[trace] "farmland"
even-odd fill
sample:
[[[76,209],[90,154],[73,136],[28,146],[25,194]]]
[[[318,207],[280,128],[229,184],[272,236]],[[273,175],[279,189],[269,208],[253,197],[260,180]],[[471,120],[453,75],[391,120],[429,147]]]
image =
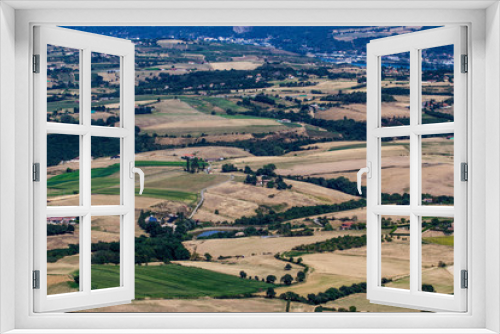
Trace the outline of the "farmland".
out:
[[[319,41],[295,31],[284,40],[269,33],[264,34],[275,42],[258,39],[212,39],[194,33],[136,39],[135,114],[135,165],[145,172],[145,191],[139,196],[136,189],[135,224],[135,300],[130,304],[95,309],[91,312],[313,312],[318,305],[337,309],[355,307],[358,312],[407,312],[411,310],[370,304],[366,299],[366,203],[353,184],[358,170],[366,165],[366,70],[363,63],[365,52],[351,32]],[[81,199],[79,138],[75,136],[48,135],[47,202],[49,206],[80,205]],[[440,293],[453,293],[453,221],[425,216],[422,233],[422,281]],[[453,134],[422,137],[422,200],[427,204],[453,205]],[[47,121],[80,124],[77,63],[70,51],[53,46],[48,85]],[[47,237],[49,294],[77,291],[79,255],[74,245],[80,244],[80,220],[52,224],[52,234]],[[123,167],[119,139],[92,138],[91,205],[119,205]],[[92,286],[99,289],[118,285],[120,224],[118,216],[96,216],[91,218]],[[116,60],[112,55],[93,55],[91,126],[121,127],[119,83]],[[407,216],[385,217],[382,233],[382,275],[388,287],[407,288],[409,283],[409,245]],[[410,143],[408,138],[390,138],[381,142],[383,204],[400,204],[407,200],[410,187],[409,171]],[[382,68],[382,126],[401,126],[409,123],[409,75],[406,65],[410,59],[395,57]],[[423,71],[422,121],[428,124],[453,120],[453,74],[448,67]],[[349,57],[303,54],[302,45],[328,46],[331,50],[353,48]],[[320,302],[319,296],[338,289],[342,294]],[[367,32],[357,27],[363,36],[386,36],[388,31]],[[401,32],[416,31],[421,27],[406,27]],[[449,56],[443,51],[439,59]]]

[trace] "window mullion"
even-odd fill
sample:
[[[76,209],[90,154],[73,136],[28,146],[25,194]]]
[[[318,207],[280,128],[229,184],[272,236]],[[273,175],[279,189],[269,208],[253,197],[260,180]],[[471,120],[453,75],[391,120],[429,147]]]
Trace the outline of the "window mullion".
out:
[[[420,232],[418,226],[418,217],[415,213],[415,209],[418,207],[419,201],[420,175],[419,160],[420,162],[420,153],[419,136],[413,130],[416,125],[418,125],[420,108],[419,103],[420,98],[419,85],[419,51],[413,48],[410,52],[410,125],[411,129],[410,138],[410,207],[411,211],[410,216],[410,290],[413,294],[419,291],[418,283],[418,279],[420,263],[419,259],[420,249],[420,244],[418,241]]]
[[[90,131],[91,121],[91,50],[87,48],[83,50],[81,77],[81,93],[82,109],[80,113],[82,120],[82,125]],[[91,132],[87,131],[81,138],[82,143],[81,169],[80,175],[81,183],[81,191],[80,198],[82,198],[82,203],[84,207],[90,208],[91,204]],[[82,263],[83,291],[87,293],[91,292],[91,214],[88,212],[83,218],[83,223],[81,227],[81,246],[80,248]]]

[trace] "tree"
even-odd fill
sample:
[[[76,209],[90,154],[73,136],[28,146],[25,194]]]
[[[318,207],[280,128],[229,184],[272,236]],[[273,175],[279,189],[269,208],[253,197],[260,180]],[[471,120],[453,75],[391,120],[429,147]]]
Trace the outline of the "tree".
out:
[[[304,281],[306,276],[304,272],[303,271],[299,271],[297,274],[296,281],[298,282],[302,282]]]
[[[237,168],[232,164],[224,164],[222,167],[222,172],[225,173],[230,172],[237,171]]]
[[[286,285],[291,285],[292,281],[293,283],[293,277],[289,274],[287,274],[283,276],[280,280],[280,281]]]
[[[422,284],[422,291],[429,292],[435,292],[435,290],[433,286],[429,284]]]
[[[213,212],[217,215],[219,214],[219,210],[217,209]]]
[[[257,181],[257,179],[255,175],[247,175],[246,179],[244,181],[245,184],[249,184],[256,185]]]
[[[300,265],[303,261],[304,260],[300,257],[298,258],[296,263]]]
[[[271,287],[269,287],[266,292],[266,298],[273,299],[271,298],[275,298],[276,294],[275,290]]]
[[[276,276],[272,275],[268,275],[266,279],[267,284],[268,283],[272,283],[271,284],[275,282],[276,280]]]
[[[212,259],[213,258],[212,255],[207,252],[207,253],[204,254],[204,256],[206,260],[206,261],[210,262]]]
[[[357,310],[358,309],[354,306],[350,306],[349,308],[349,312],[356,312]]]
[[[246,272],[242,271],[241,270],[239,274],[241,279],[242,277],[243,279],[247,277],[247,276]]]
[[[291,270],[292,268],[292,267],[289,263],[285,265],[287,266],[284,267],[284,270]]]

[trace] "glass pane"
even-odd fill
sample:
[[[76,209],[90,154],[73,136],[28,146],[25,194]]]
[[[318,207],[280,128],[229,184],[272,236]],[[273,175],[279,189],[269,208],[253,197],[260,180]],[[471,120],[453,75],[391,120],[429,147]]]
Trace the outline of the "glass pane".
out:
[[[78,135],[51,134],[47,136],[47,206],[76,206],[80,205],[80,178],[79,174],[80,162],[80,155],[79,151],[80,143],[80,139]]]
[[[448,294],[453,294],[454,274],[454,222],[453,218],[432,217],[422,217],[422,285],[421,287],[422,291],[441,293]]]
[[[91,258],[91,286],[93,290],[116,287],[120,287],[120,242],[121,220],[121,216],[93,216],[91,219],[91,236],[92,244],[91,249],[92,253]]]
[[[92,205],[121,205],[120,192],[121,187],[120,172],[120,138],[98,137],[92,137],[91,142],[92,167],[91,176],[91,192],[92,190],[91,201]]]
[[[381,57],[381,127],[409,125],[410,113],[410,90],[409,86],[410,74],[410,52],[389,55]]]
[[[79,102],[80,98],[79,83],[80,51],[76,49],[47,45],[47,121],[64,123],[79,124]]]
[[[51,217],[47,218],[47,294],[51,295],[79,291],[79,271],[80,267],[79,248],[79,227],[80,217]]]
[[[410,142],[409,137],[393,137],[389,138],[382,138],[381,149],[381,193],[382,204],[401,205],[409,205],[410,197]]]
[[[381,216],[381,286],[410,290],[410,220],[408,216]]]
[[[102,53],[93,52],[91,59],[91,90],[92,94],[91,121],[92,125],[103,126],[117,126],[120,119],[120,77],[120,65],[121,57]]]
[[[453,45],[448,45],[439,47],[422,50],[422,61],[421,65],[422,73],[421,83],[422,119],[422,124],[450,122],[453,121],[454,115],[454,49]]]
[[[454,203],[454,138],[453,134],[445,134],[441,135],[426,135],[421,137],[422,153],[422,205],[445,205],[452,206]]]

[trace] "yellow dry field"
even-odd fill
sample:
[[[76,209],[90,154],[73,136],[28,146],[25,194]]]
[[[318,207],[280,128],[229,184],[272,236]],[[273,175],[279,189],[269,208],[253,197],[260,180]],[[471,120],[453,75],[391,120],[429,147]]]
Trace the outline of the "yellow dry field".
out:
[[[218,209],[220,215],[232,219],[255,214],[255,210],[261,205],[283,209],[295,206],[310,206],[322,204],[332,204],[344,202],[355,198],[355,197],[341,192],[302,182],[286,180],[287,184],[292,185],[292,189],[284,190],[270,189],[266,187],[255,186],[233,181],[222,184],[208,189],[205,195],[205,201],[203,205],[204,211],[213,212]]]
[[[209,209],[206,209],[202,206],[196,213],[193,218],[198,220],[202,222],[208,222],[217,223],[221,222],[226,221],[232,222],[234,220],[232,217],[224,216],[219,213],[220,214],[215,214],[214,211],[209,211]],[[255,212],[256,207],[258,206],[249,206],[246,211],[249,213],[251,212]],[[216,203],[212,203],[209,207],[213,207],[217,205]],[[211,197],[211,201],[217,200],[216,199],[216,197]],[[236,213],[232,215],[232,216],[236,216]],[[246,204],[242,202],[241,204]]]
[[[243,312],[247,313],[258,312],[264,313],[271,312],[285,312],[286,308],[286,302],[279,299],[250,298],[240,299],[223,299],[201,298],[186,300],[181,299],[163,300],[133,300],[131,304],[127,304],[100,308],[83,311],[81,312],[102,312],[133,313],[140,312],[168,313],[183,312],[190,313],[237,312],[235,313]],[[292,301],[290,311],[293,312],[312,312],[314,307],[309,305],[293,302]]]
[[[77,291],[77,289],[72,289],[68,284],[68,282],[72,282],[73,278],[72,274],[79,269],[79,255],[74,255],[65,257],[54,263],[47,263],[47,282],[48,294],[57,294],[70,292]]]
[[[244,271],[253,278],[258,275],[259,279],[266,278],[268,275],[272,275],[276,276],[278,280],[286,274],[289,274],[296,278],[298,272],[304,269],[304,268],[295,264],[291,264],[292,268],[291,270],[284,270],[284,266],[288,263],[275,259],[273,255],[257,255],[253,256],[247,256],[238,259],[234,258],[223,260],[218,260],[215,262],[191,261],[174,261],[174,263],[178,263],[184,266],[195,267],[232,275],[239,276],[240,271]]]
[[[235,159],[231,162],[240,168],[244,168],[247,165],[253,169],[259,168],[266,164],[272,163],[277,166],[277,173],[283,175],[303,175],[307,176],[321,174],[343,171],[357,171],[366,165],[366,149],[362,148],[355,148],[355,149],[331,151],[323,152],[314,150],[306,152],[310,154],[302,154],[282,156],[264,156]]]
[[[172,134],[175,133],[184,134],[190,132],[198,132],[211,133],[215,130],[220,131],[226,131],[229,133],[237,131],[234,129],[242,129],[246,127],[283,127],[280,123],[274,120],[262,119],[229,119],[213,115],[202,113],[193,108],[188,104],[177,99],[169,99],[154,104],[156,112],[152,114],[140,115],[136,115],[136,125],[145,131],[155,132],[159,134],[168,133]]]
[[[120,216],[92,216],[91,221],[91,243],[104,242],[120,242]]]
[[[212,135],[207,135],[202,138],[211,143],[222,142],[232,142],[236,141],[254,139],[253,135],[250,133],[239,133],[229,134],[223,135],[225,134],[219,135],[214,134]],[[156,143],[163,145],[176,145],[176,146],[195,143],[201,140],[199,137],[185,138],[179,137],[175,138],[169,137],[156,137]]]
[[[342,307],[348,310],[350,306],[356,306],[357,312],[384,312],[388,313],[411,312],[419,312],[412,309],[401,308],[397,307],[383,305],[371,303],[367,298],[366,293],[359,293],[342,298],[334,301],[328,302],[322,306],[333,307],[337,309]]]
[[[387,102],[383,102],[381,105],[381,116],[383,119],[394,118],[409,118],[410,116],[409,101],[401,99],[403,101]],[[396,99],[400,98],[399,95]]]
[[[152,178],[145,183],[145,188],[151,187],[155,188],[177,190],[187,192],[198,192],[205,188],[227,181],[231,179],[229,174],[209,174],[203,173],[191,174],[180,172],[179,175],[172,175],[169,177],[158,179]]]
[[[254,155],[240,148],[219,146],[208,146],[206,147],[196,147],[173,149],[169,150],[159,151],[166,156],[170,156],[179,158],[187,154],[192,154],[199,158],[206,159],[218,159],[222,158],[227,159],[231,158],[250,157]],[[219,163],[223,164],[227,162],[223,161]]]
[[[105,112],[98,112],[91,114],[91,119],[94,120],[103,119],[106,121],[109,117],[114,116],[118,116],[118,111],[117,113]],[[108,106],[106,106],[109,108],[112,108]]]
[[[316,81],[319,83],[313,86],[303,87],[278,87],[274,86],[269,88],[262,89],[267,93],[272,93],[273,95],[279,92],[281,97],[288,96],[292,96],[296,97],[297,94],[303,94],[302,92],[311,94],[311,90],[321,90],[325,94],[338,94],[339,90],[343,90],[348,89],[359,84],[355,81],[339,81],[316,79],[310,81]],[[311,97],[315,95],[311,95]]]
[[[48,275],[68,275],[73,273],[74,271],[79,269],[79,254],[76,255],[68,256],[61,259],[54,263],[47,263],[47,271]]]
[[[68,283],[73,281],[72,275],[47,275],[47,295],[53,295],[79,291],[78,289],[69,287]]]
[[[315,118],[323,119],[328,120],[340,120],[344,119],[344,117],[358,121],[366,121],[366,104],[349,104],[339,107],[335,107],[324,110],[321,110],[315,113]]]
[[[312,236],[296,237],[279,237],[275,238],[257,237],[232,238],[222,240],[218,239],[196,240],[191,240],[183,242],[186,248],[191,252],[195,251],[199,254],[209,253],[215,258],[221,256],[231,256],[242,255],[247,257],[253,254],[260,255],[268,255],[291,250],[294,247],[305,244],[309,244],[322,241],[336,237],[346,235],[361,235],[366,232],[361,231],[321,231]]]
[[[92,242],[103,241],[118,241],[118,229],[115,223],[110,219],[115,217],[111,215],[111,218],[103,219],[107,217],[102,216],[100,217],[95,217],[92,222]],[[75,231],[71,233],[49,236],[47,238],[47,250],[60,249],[68,248],[68,244],[79,244],[79,226],[75,224]],[[143,231],[137,223],[137,219],[139,215],[142,206],[143,209],[148,209],[165,202],[165,201],[155,199],[141,198],[137,195],[136,199],[135,236],[146,235],[147,233]],[[68,258],[67,256],[58,262]],[[137,206],[139,202],[139,207]]]
[[[79,226],[75,224],[75,230],[73,233],[69,233],[57,235],[47,236],[47,250],[67,248],[69,244],[78,244],[80,243],[79,238]]]
[[[366,207],[357,209],[332,213],[329,213],[311,216],[307,217],[310,221],[306,221],[305,218],[301,218],[288,221],[293,224],[301,224],[303,223],[312,227],[320,227],[317,225],[312,223],[312,219],[325,217],[330,220],[335,219],[337,220],[330,221],[331,226],[335,228],[339,227],[342,223],[341,219],[346,219],[352,221],[358,222],[358,223],[362,222],[366,222]]]
[[[75,195],[68,195],[53,197],[47,199],[48,206],[79,206],[79,194]],[[115,205],[119,203],[119,195],[102,195],[92,194],[92,203],[95,205]]]
[[[187,44],[187,42],[182,40],[176,39],[161,39],[163,40],[158,40],[157,43],[158,45],[163,46],[173,45],[182,44]]]
[[[253,70],[264,64],[261,62],[239,61],[237,62],[214,62],[210,63],[210,67],[211,66],[213,70]]]
[[[292,291],[305,296],[309,293],[323,292],[331,287],[339,287],[343,285],[350,285],[354,283],[366,282],[366,246],[342,251],[336,251],[332,253],[319,253],[303,255],[303,262],[311,267],[306,282],[276,289],[277,294],[288,291]],[[409,265],[409,242],[395,240],[391,242],[383,242],[382,247],[382,276],[396,281],[386,286],[396,286],[402,288],[408,287]],[[436,284],[435,288],[444,293],[450,289],[452,285],[451,268],[437,268],[438,262],[453,263],[453,251],[451,247],[432,244],[426,244],[422,246],[423,258],[427,260],[423,278],[429,284]]]
[[[362,256],[345,254],[345,251],[338,251],[331,253],[319,253],[306,255],[302,255],[303,263],[307,264],[310,268],[305,282],[286,287],[276,288],[277,294],[283,293],[287,291],[292,291],[298,294],[305,296],[310,293],[315,293],[323,292],[332,287],[339,288],[343,285],[349,286],[355,283],[366,282],[366,257]]]
[[[335,142],[316,143],[302,146],[301,148],[305,149],[307,151],[299,151],[287,153],[286,156],[295,156],[296,153],[297,156],[304,155],[309,155],[312,153],[321,152],[325,152],[334,149],[340,150],[343,149],[347,149],[355,145],[360,145],[365,146],[367,142],[363,141],[333,141]]]
[[[118,88],[121,84],[120,79],[120,73],[118,72],[112,72],[103,71],[98,73],[102,78],[103,76],[103,81],[107,82],[111,85],[113,85]],[[98,90],[102,92],[104,88],[93,88],[92,91],[93,92]],[[109,92],[113,89],[108,89]]]

